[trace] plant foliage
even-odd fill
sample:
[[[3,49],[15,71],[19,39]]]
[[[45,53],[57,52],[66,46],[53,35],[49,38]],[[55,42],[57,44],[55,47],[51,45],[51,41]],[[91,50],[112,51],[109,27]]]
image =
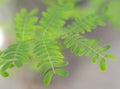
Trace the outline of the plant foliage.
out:
[[[69,20],[71,17],[70,11],[75,9],[73,4],[67,2],[67,4],[63,3],[64,0],[58,0],[59,4],[51,6],[46,11],[42,13],[43,16],[39,22],[38,20],[38,16],[36,16],[38,9],[35,9],[30,12],[28,12],[25,8],[21,9],[21,12],[16,14],[15,22],[16,38],[17,38],[15,43],[9,46],[6,50],[2,51],[0,51],[0,74],[5,77],[9,76],[9,69],[13,68],[14,67],[22,67],[24,64],[29,63],[29,60],[32,60],[32,64],[34,65],[34,61],[37,61],[35,65],[35,67],[39,72],[40,70],[40,75],[44,77],[43,81],[45,85],[49,85],[54,75],[64,76],[68,76],[68,71],[62,68],[68,65],[68,62],[64,60],[64,56],[60,47],[58,39],[62,39],[63,40],[64,46],[65,48],[69,48],[75,55],[79,56],[83,56],[83,55],[87,56],[91,58],[93,64],[96,64],[99,60],[100,68],[102,71],[106,71],[107,67],[106,59],[109,59],[116,60],[116,58],[114,55],[106,53],[110,48],[109,44],[108,46],[103,47],[99,45],[100,40],[98,39],[90,39],[83,36],[87,32],[91,32],[98,26],[105,26],[106,14],[102,13],[103,14],[97,14],[99,13],[95,12],[90,15],[83,17],[85,18],[78,17],[72,18],[75,19],[71,24],[66,25],[66,20]],[[72,3],[75,0],[71,0]],[[78,1],[76,0],[76,1],[74,3]]]

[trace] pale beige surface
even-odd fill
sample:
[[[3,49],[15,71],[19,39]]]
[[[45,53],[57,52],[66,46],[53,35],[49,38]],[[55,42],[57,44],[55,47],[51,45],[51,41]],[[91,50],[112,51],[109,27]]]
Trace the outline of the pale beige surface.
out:
[[[111,44],[112,47],[110,51],[109,52],[114,54],[116,55],[118,60],[116,61],[107,60],[108,65],[108,69],[106,73],[102,73],[99,69],[99,64],[95,65],[91,64],[90,58],[84,57],[76,57],[68,50],[64,50],[65,55],[66,57],[64,58],[70,62],[70,63],[68,67],[66,68],[70,71],[70,75],[69,76],[64,78],[62,77],[55,76],[53,80],[51,85],[47,87],[43,86],[42,82],[42,78],[37,74],[32,73],[29,69],[30,68],[25,67],[22,72],[17,72],[16,78],[6,79],[0,78],[0,89],[120,89],[120,69],[119,71],[120,65],[120,39],[119,41],[120,35],[120,31],[113,29],[110,25],[110,24],[106,26],[108,27],[100,27],[96,30],[91,33],[89,33],[85,36],[92,38],[97,38],[102,37],[102,40],[101,45],[104,45]],[[34,7],[42,8],[41,11],[43,10],[44,5],[37,0],[30,0],[31,3],[29,4],[28,5],[27,0],[20,0],[17,6],[19,7],[17,8],[23,7],[23,6],[28,8],[31,9]]]

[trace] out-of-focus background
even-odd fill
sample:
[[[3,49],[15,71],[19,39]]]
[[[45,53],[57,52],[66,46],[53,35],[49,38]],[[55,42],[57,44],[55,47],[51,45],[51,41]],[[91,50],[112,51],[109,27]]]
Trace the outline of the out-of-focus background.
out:
[[[120,39],[119,41],[120,35],[120,30],[116,29],[109,23],[104,27],[98,27],[91,33],[86,34],[87,37],[94,38],[102,38],[101,46],[102,45],[106,45],[110,44],[112,48],[110,49],[109,53],[115,54],[118,60],[116,61],[107,60],[108,69],[106,73],[101,72],[99,68],[99,64],[93,65],[90,60],[90,58],[84,57],[77,57],[73,54],[67,49],[64,50],[65,58],[65,59],[69,61],[70,65],[66,68],[70,71],[70,75],[67,77],[61,77],[55,76],[50,86],[47,87],[43,85],[42,80],[42,79],[38,74],[31,71],[28,66],[25,66],[24,68],[16,70],[15,74],[8,78],[4,78],[0,77],[0,89],[120,89],[120,69],[119,71],[120,65]],[[13,24],[11,22],[13,19],[15,15],[15,12],[20,10],[21,6],[30,10],[34,8],[35,7],[39,8],[40,11],[39,12],[43,11],[46,8],[44,4],[39,0],[14,0],[4,4],[0,4],[0,43],[0,49],[4,50],[5,48],[13,42],[14,42],[15,37],[13,28]],[[6,24],[2,23],[1,22],[7,21],[8,25],[6,27]]]

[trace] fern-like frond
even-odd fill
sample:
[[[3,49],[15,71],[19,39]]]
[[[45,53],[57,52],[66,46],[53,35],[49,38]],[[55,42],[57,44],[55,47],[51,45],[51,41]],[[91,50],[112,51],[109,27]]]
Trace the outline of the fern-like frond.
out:
[[[65,19],[69,18],[68,17],[67,11],[69,11],[72,7],[72,5],[70,4],[65,4],[61,5],[57,5],[47,9],[47,11],[43,13],[43,17],[40,21],[40,26],[39,24],[38,30],[40,33],[39,35],[37,34],[39,38],[39,40],[37,37],[34,47],[34,53],[38,60],[38,64],[37,68],[41,70],[40,73],[42,76],[45,75],[44,79],[44,83],[45,85],[49,85],[54,74],[57,74],[63,76],[63,75],[67,75],[68,73],[67,71],[60,69],[58,69],[58,67],[62,67],[67,65],[68,63],[66,61],[62,60],[64,57],[61,52],[56,39],[58,38],[58,37],[61,33],[60,34],[60,29],[64,26],[65,22]]]
[[[67,75],[67,71],[60,69],[58,68],[61,67],[65,66],[69,63],[61,59],[65,58],[64,57],[61,52],[56,40],[55,40],[48,38],[41,38],[41,40],[36,40],[35,43],[34,53],[36,56],[38,60],[37,68],[41,70],[40,71],[41,76],[45,75],[44,79],[44,83],[45,85],[49,85],[54,74],[57,74],[63,76]]]
[[[43,31],[47,32],[44,34],[48,34],[46,33],[51,34],[52,32],[52,36],[61,31],[59,30],[64,26],[65,22],[65,18],[66,19],[70,16],[66,13],[72,9],[72,4],[63,4],[61,5],[57,5],[50,8],[48,8],[46,12],[43,12],[43,17],[40,21],[40,25],[38,29],[39,29],[40,32],[45,32]]]
[[[1,66],[0,64],[0,72],[2,76],[7,77],[8,76],[8,72],[7,72],[9,68],[14,67],[14,66],[18,67],[18,68],[23,66],[23,64],[28,62],[29,51],[28,48],[29,48],[27,43],[25,42],[19,42],[10,46],[4,51],[1,53],[0,62]]]
[[[87,17],[80,19],[82,18],[76,18],[76,19],[73,23],[68,25],[64,30],[65,30],[65,34],[68,33],[78,33],[78,32],[82,34],[85,34],[87,32],[91,32],[94,28],[95,30],[96,26],[104,26],[105,25],[104,20],[102,17],[103,16],[101,16],[96,13],[93,14],[88,16],[85,16]]]
[[[94,40],[92,39],[88,39],[84,37],[79,35],[80,34],[71,34],[67,35],[64,39],[64,43],[68,49],[69,48],[70,48],[72,52],[79,56],[81,56],[85,55],[89,57],[92,57],[92,62],[93,64],[97,63],[97,62],[100,58],[100,67],[102,71],[105,71],[106,69],[106,59],[109,58],[115,60],[116,58],[111,54],[107,54],[103,53],[107,51],[108,49],[109,51],[110,46],[108,46],[102,47],[98,45],[98,44],[100,40],[98,39]]]
[[[29,40],[33,39],[34,35],[34,30],[36,29],[36,25],[38,18],[39,17],[35,16],[37,13],[38,11],[39,10],[35,9],[30,12],[29,13],[26,9],[22,9],[20,13],[16,14],[16,34],[18,39],[23,41],[28,40]]]

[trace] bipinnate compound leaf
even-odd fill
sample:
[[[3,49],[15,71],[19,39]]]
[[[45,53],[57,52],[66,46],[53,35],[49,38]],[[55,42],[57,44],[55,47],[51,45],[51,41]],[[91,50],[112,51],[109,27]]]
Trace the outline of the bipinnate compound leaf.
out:
[[[102,71],[106,71],[107,67],[106,59],[116,60],[116,58],[114,55],[106,53],[110,48],[110,46],[108,45],[103,47],[99,45],[99,44],[101,40],[99,39],[94,39],[85,37],[84,33],[91,32],[96,29],[97,26],[104,26],[105,24],[105,19],[106,11],[105,11],[101,14],[100,14],[96,12],[83,18],[80,17],[74,18],[71,18],[76,20],[69,23],[67,23],[67,20],[70,20],[72,15],[70,14],[69,14],[74,7],[74,5],[70,3],[63,3],[63,1],[66,2],[70,2],[68,1],[62,0],[58,0],[59,4],[48,8],[47,10],[42,13],[42,17],[39,22],[38,19],[39,19],[37,15],[38,9],[33,9],[30,13],[27,9],[23,8],[21,9],[20,13],[16,13],[15,24],[16,40],[13,44],[9,45],[6,49],[2,51],[0,49],[0,75],[4,77],[8,77],[10,73],[10,69],[16,67],[16,68],[20,68],[24,66],[24,64],[28,63],[35,66],[36,70],[38,70],[40,74],[43,78],[43,81],[44,85],[48,86],[51,82],[54,76],[54,75],[63,76],[68,76],[68,71],[63,68],[69,64],[64,58],[64,56],[62,52],[61,47],[62,42],[63,42],[65,47],[70,49],[72,53],[73,53],[77,56],[82,56],[84,55],[91,58],[92,63],[95,64],[99,62],[100,68]],[[75,2],[79,0],[71,0]]]

